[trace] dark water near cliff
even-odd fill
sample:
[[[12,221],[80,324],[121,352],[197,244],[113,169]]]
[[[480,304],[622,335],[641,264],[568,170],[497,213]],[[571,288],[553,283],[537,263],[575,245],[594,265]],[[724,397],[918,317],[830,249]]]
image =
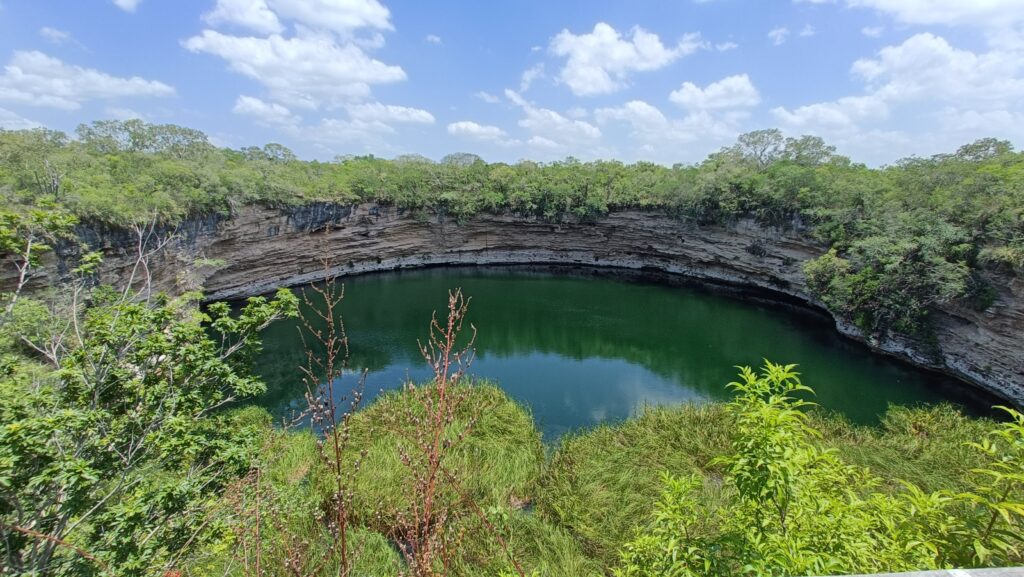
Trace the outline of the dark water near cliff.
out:
[[[726,399],[730,396],[724,385],[735,378],[735,365],[759,366],[764,358],[781,363],[799,363],[804,382],[816,390],[818,403],[860,423],[874,423],[890,404],[911,404],[953,401],[973,413],[984,412],[987,403],[965,391],[965,385],[876,354],[839,336],[827,321],[777,305],[759,304],[701,290],[642,281],[497,269],[464,268],[405,271],[346,278],[342,315],[350,342],[350,367],[369,370],[366,386],[368,399],[382,389],[398,387],[405,379],[424,380],[430,375],[417,349],[417,339],[425,339],[432,310],[443,314],[449,288],[459,287],[472,299],[467,320],[477,326],[476,357],[469,373],[497,381],[511,396],[529,406],[546,439],[551,440],[570,430],[627,418],[648,405]],[[297,321],[275,323],[264,335],[265,351],[257,361],[257,371],[268,381],[269,391],[260,402],[280,417],[305,406],[299,366],[306,361]],[[334,385],[341,395],[350,391],[357,378],[349,376]]]

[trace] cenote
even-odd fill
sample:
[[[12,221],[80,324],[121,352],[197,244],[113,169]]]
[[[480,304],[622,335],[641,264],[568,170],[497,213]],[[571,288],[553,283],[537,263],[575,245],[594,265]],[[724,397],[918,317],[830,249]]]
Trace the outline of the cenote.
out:
[[[366,368],[366,403],[382,390],[396,388],[408,380],[423,382],[430,374],[416,343],[426,338],[432,311],[444,314],[449,289],[460,287],[471,300],[467,320],[476,327],[476,356],[468,373],[497,383],[514,398],[528,406],[548,442],[570,431],[627,418],[649,405],[725,400],[731,395],[724,385],[735,378],[735,365],[761,366],[762,359],[799,364],[804,382],[816,391],[815,402],[860,424],[875,424],[888,405],[954,402],[971,414],[986,413],[993,401],[960,382],[875,353],[839,335],[828,319],[762,300],[742,299],[704,288],[656,282],[643,276],[594,271],[573,273],[510,268],[435,268],[344,277],[345,295],[341,312],[350,344],[349,375],[334,384],[336,394],[347,394],[358,381],[358,371]],[[264,351],[256,361],[256,371],[268,382],[268,392],[258,402],[282,418],[306,406],[299,368],[307,357],[297,320],[274,323],[263,335]]]

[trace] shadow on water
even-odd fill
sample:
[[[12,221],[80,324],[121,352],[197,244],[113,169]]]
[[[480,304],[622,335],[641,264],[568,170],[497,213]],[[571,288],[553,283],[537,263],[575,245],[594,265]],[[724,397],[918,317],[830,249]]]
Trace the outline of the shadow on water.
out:
[[[423,381],[431,375],[418,352],[417,340],[425,338],[432,311],[444,311],[448,289],[459,287],[472,299],[467,320],[477,327],[476,358],[469,373],[498,382],[511,396],[530,408],[547,441],[553,440],[570,430],[626,419],[648,405],[728,399],[724,385],[735,378],[735,365],[760,366],[762,359],[799,364],[805,383],[816,389],[816,402],[862,425],[876,423],[889,404],[954,402],[970,414],[988,414],[995,400],[952,378],[873,353],[864,346],[841,337],[822,315],[802,313],[789,305],[739,298],[700,288],[653,281],[650,276],[594,270],[549,271],[509,268],[437,268],[364,275],[345,279],[346,295],[341,311],[351,345],[349,364],[355,372],[334,385],[340,395],[354,387],[359,369],[368,369],[366,403],[381,390],[395,388],[408,379]],[[256,371],[268,382],[268,393],[258,401],[280,417],[305,406],[299,366],[306,361],[297,321],[273,324],[264,334],[264,352],[256,361]]]

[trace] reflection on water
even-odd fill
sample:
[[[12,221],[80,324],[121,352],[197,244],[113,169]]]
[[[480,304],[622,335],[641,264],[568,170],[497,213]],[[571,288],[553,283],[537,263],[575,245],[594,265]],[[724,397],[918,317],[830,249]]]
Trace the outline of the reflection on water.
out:
[[[513,397],[529,406],[546,439],[553,439],[570,430],[625,418],[647,405],[729,398],[724,385],[735,377],[735,365],[760,365],[764,357],[776,362],[799,363],[805,382],[817,391],[816,402],[861,423],[873,423],[888,405],[954,400],[973,412],[983,410],[984,403],[970,398],[959,384],[872,353],[839,337],[828,323],[766,305],[751,303],[690,288],[581,276],[570,276],[502,269],[462,268],[394,272],[345,279],[346,297],[341,310],[351,345],[349,366],[369,370],[366,387],[368,401],[379,390],[397,387],[405,380],[424,381],[430,374],[417,349],[417,340],[425,338],[432,311],[444,309],[449,288],[461,287],[471,301],[468,321],[477,327],[476,358],[469,373],[496,381]],[[269,391],[259,402],[280,415],[304,406],[302,382],[297,367],[306,359],[296,322],[280,322],[264,332],[264,352],[257,362],[257,371],[268,381]],[[357,380],[350,375],[334,385],[340,393],[350,390]]]

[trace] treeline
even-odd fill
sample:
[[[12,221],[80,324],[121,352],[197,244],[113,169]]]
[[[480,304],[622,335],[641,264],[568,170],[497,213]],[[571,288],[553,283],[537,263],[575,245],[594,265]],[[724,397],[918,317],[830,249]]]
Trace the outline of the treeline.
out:
[[[984,310],[994,299],[993,278],[1024,272],[1024,156],[1005,141],[983,138],[950,154],[907,159],[877,170],[852,162],[818,137],[785,138],[777,129],[742,134],[734,145],[718,151],[699,164],[666,166],[645,162],[589,161],[487,163],[473,154],[451,154],[437,162],[412,154],[389,160],[368,156],[337,157],[333,162],[303,161],[279,143],[236,150],[214,147],[202,132],[172,125],[154,125],[132,120],[96,122],[78,127],[75,138],[51,130],[0,131],[0,189],[9,213],[47,203],[76,217],[124,225],[139,222],[175,222],[192,214],[229,211],[243,204],[294,205],[315,201],[386,203],[425,217],[436,212],[461,220],[480,212],[510,212],[550,219],[588,221],[620,208],[659,209],[700,224],[725,224],[747,216],[769,225],[795,227],[835,250],[807,268],[811,289],[831,308],[870,333],[893,332],[928,337],[928,314],[935,306],[957,300]]]

